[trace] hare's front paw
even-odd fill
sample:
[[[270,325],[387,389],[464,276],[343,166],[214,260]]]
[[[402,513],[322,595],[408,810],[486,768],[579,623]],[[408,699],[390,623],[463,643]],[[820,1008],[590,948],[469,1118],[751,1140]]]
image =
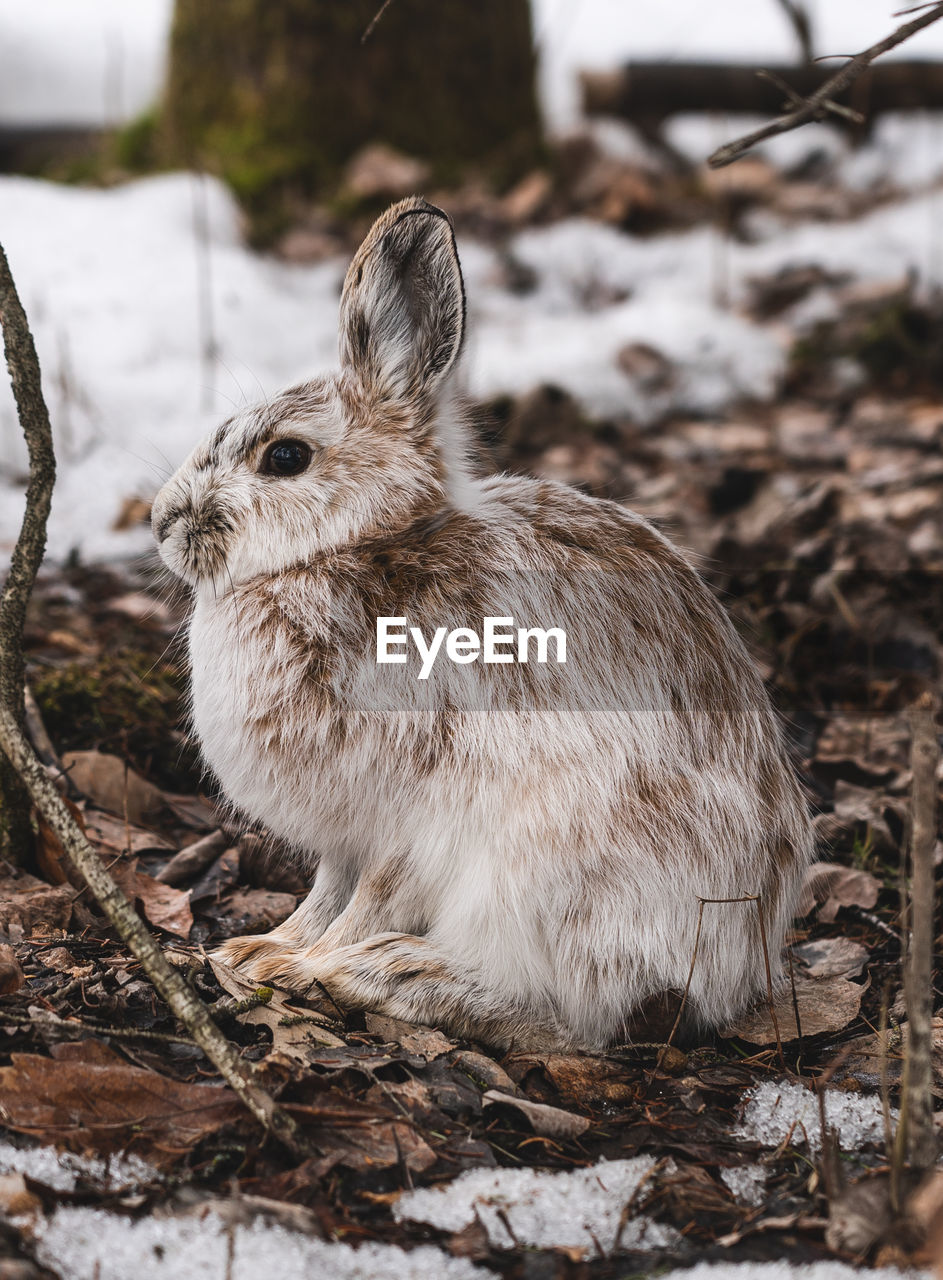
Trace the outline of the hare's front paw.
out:
[[[277,986],[298,959],[298,954],[284,935],[277,932],[266,934],[231,938],[220,945],[212,954],[212,958],[238,971],[242,977],[251,982]]]

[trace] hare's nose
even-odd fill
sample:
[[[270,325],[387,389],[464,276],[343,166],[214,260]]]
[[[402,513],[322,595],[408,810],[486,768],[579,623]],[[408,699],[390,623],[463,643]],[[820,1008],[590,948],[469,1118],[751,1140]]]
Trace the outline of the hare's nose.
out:
[[[177,509],[172,509],[163,513],[158,520],[153,521],[152,531],[156,540],[159,545],[166,540],[170,533],[173,527],[182,516],[182,512]]]

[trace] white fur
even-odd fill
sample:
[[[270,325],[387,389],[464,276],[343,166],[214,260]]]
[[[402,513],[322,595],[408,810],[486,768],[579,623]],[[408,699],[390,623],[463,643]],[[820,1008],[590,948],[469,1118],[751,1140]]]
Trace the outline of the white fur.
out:
[[[195,588],[190,643],[194,724],[207,762],[233,804],[297,850],[316,874],[311,896],[292,918],[266,938],[234,940],[222,952],[252,975],[303,989],[319,981],[339,1000],[505,1043],[599,1047],[626,1034],[631,1015],[647,998],[684,990],[699,934],[689,1002],[698,1020],[715,1025],[742,1010],[766,985],[756,901],[701,906],[700,899],[760,897],[774,974],[810,843],[807,815],[760,681],[733,629],[682,557],[638,516],[563,487],[521,478],[470,479],[460,418],[449,406],[446,377],[462,336],[450,327],[438,350],[455,349],[427,378],[402,372],[456,319],[457,297],[438,307],[439,292],[460,287],[453,241],[437,220],[419,250],[417,295],[400,312],[383,304],[380,325],[369,324],[398,241],[441,213],[406,201],[382,219],[356,258],[345,290],[344,323],[360,308],[370,342],[346,335],[344,371],[235,419],[192,456],[154,502],[154,522],[165,561]],[[488,613],[568,632],[568,664],[552,668],[437,664],[428,681],[417,681],[417,653],[405,665],[376,666],[376,614],[404,615],[427,631],[480,624],[482,600]],[[273,433],[314,447],[310,469],[289,479],[260,473],[260,461]]]

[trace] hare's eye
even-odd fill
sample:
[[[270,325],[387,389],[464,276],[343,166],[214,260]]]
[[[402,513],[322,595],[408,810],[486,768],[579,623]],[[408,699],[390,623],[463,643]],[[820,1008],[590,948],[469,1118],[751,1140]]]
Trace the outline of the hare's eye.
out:
[[[265,453],[262,469],[272,474],[283,476],[297,475],[306,469],[310,462],[312,454],[310,446],[299,440],[281,440],[271,445]]]

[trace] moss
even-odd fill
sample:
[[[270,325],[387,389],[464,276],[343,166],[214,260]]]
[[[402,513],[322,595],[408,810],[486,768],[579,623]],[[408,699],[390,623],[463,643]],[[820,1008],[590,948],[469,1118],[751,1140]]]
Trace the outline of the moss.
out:
[[[112,143],[112,149],[116,163],[123,169],[133,173],[142,173],[151,171],[160,165],[159,131],[160,119],[157,109],[152,109],[140,115],[115,134]]]
[[[398,0],[386,10],[367,42],[361,38],[378,10],[376,0],[348,0],[343,6],[320,0],[177,0],[171,46],[170,72],[161,129],[161,145],[167,161],[206,168],[230,181],[252,218],[276,222],[296,201],[330,193],[348,158],[368,142],[381,141],[431,162],[435,182],[456,181],[470,164],[502,188],[540,160],[542,149],[534,83],[535,65],[527,0]]]
[[[184,670],[169,659],[155,660],[155,653],[128,648],[107,651],[101,658],[77,660],[60,665],[35,665],[30,677],[33,691],[52,740],[60,751],[95,748],[125,755],[135,767],[159,785],[172,790],[193,790],[201,777],[196,748],[181,735],[182,709],[186,685]]]

